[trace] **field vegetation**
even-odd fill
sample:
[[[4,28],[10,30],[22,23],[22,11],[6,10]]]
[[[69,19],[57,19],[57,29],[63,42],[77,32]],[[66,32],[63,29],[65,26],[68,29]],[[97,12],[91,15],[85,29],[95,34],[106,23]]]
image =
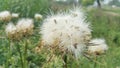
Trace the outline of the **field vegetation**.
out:
[[[12,13],[19,13],[19,18],[11,19],[11,23],[12,22],[16,25],[18,20],[22,18],[32,18],[34,21],[34,30],[32,35],[26,35],[19,40],[12,40],[7,37],[5,30],[6,26],[10,21],[0,21],[0,68],[63,68],[63,62],[60,56],[52,55],[52,59],[51,57],[51,53],[45,49],[38,50],[38,48],[36,51],[36,47],[41,45],[40,42],[41,41],[40,28],[43,23],[43,20],[47,17],[45,16],[49,15],[52,11],[56,13],[58,11],[62,9],[62,10],[67,11],[68,8],[71,8],[71,6],[65,7],[56,6],[48,0],[0,0],[0,12],[4,11],[6,10],[11,12]],[[87,17],[87,19],[86,20],[91,23],[92,30],[92,34],[93,38],[104,38],[109,48],[106,53],[96,58],[95,59],[92,55],[92,58],[87,58],[83,56],[79,57],[81,58],[76,60],[72,58],[71,59],[71,55],[69,56],[68,57],[67,67],[70,68],[120,68],[120,8],[115,8],[107,7],[99,9],[100,8],[89,8],[83,7],[83,11],[84,10]],[[42,15],[42,19],[38,20],[34,19],[34,15],[37,13],[38,13]],[[40,51],[39,53],[37,52]],[[48,60],[51,59],[50,61]]]

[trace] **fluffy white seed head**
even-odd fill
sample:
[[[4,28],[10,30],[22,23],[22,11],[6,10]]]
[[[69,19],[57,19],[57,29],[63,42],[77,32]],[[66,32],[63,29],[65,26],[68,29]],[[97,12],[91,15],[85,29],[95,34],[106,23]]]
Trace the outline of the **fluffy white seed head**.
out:
[[[11,22],[9,23],[8,24],[6,27],[5,31],[9,39],[10,38],[15,38],[16,32],[17,31],[16,26],[12,23]]]
[[[19,17],[19,13],[12,13],[12,18],[18,18]]]
[[[32,19],[30,19],[26,18],[28,19],[23,19],[19,20],[16,26],[18,31],[24,35],[31,34],[33,33],[34,24]]]
[[[0,12],[0,20],[3,21],[10,21],[11,19],[11,15],[9,11],[4,11]]]
[[[12,23],[10,23],[7,25],[5,30],[8,37],[9,38],[13,40],[18,40],[24,36],[31,35],[33,33],[34,23],[33,25],[33,20],[31,19],[23,19],[19,20],[16,26]]]
[[[34,15],[34,17],[37,21],[38,20],[42,19],[42,15],[37,13],[37,14]]]
[[[94,39],[89,42],[88,50],[89,54],[99,55],[105,53],[106,50],[108,50],[108,48],[107,44],[106,44],[104,39]]]
[[[55,15],[49,16],[47,16],[49,17],[45,19],[43,25],[42,25],[40,33],[42,34],[42,39],[45,43],[45,45],[51,45],[51,46],[55,44],[54,42],[57,40],[59,40],[59,41],[58,47],[62,48],[61,47],[65,49],[63,50],[69,50],[67,51],[71,52],[77,57],[82,53],[85,48],[86,45],[84,44],[88,43],[91,38],[91,30],[88,23],[85,21],[84,17],[79,16],[79,18],[75,18],[72,14],[72,12],[76,12],[76,10],[71,10],[70,12],[66,13],[60,13]],[[78,11],[78,15],[82,15],[82,12],[80,11]]]

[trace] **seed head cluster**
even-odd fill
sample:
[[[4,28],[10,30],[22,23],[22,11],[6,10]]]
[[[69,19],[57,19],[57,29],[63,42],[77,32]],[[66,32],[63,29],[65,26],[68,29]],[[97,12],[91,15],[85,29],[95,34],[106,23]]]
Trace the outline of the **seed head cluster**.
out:
[[[98,55],[102,55],[100,54],[106,53],[104,52],[108,50],[108,48],[107,44],[106,44],[104,39],[94,39],[89,42],[88,51],[89,54]]]
[[[19,13],[13,13],[11,14],[12,18],[18,18],[19,17]]]
[[[0,21],[4,21],[8,22],[13,18],[18,18],[19,16],[19,14],[17,13],[12,13],[9,11],[4,11],[0,12]]]
[[[16,25],[16,29],[17,27],[18,31],[24,35],[29,34],[30,36],[33,32],[34,25],[32,24],[34,24],[32,19],[21,19],[21,21],[20,19]]]
[[[11,19],[11,13],[8,11],[3,11],[1,12],[0,13],[0,21],[10,21]]]
[[[34,15],[34,18],[37,20],[41,20],[42,19],[42,15],[37,13]]]
[[[72,10],[69,10],[69,12],[66,12],[55,14],[52,15],[47,17],[44,21],[43,25],[42,25],[40,33],[42,34],[42,40],[46,43],[43,45],[46,45],[51,46],[51,47],[55,45],[59,48],[60,49],[65,50],[63,51],[67,51],[73,54],[74,54],[75,57],[77,57],[82,54],[82,53],[85,49],[86,45],[91,39],[91,31],[90,27],[89,22],[86,21],[84,13],[78,8],[76,8]],[[57,46],[56,44],[56,40],[57,42]]]
[[[17,39],[17,40],[24,36],[31,35],[33,32],[34,24],[32,19],[27,19],[29,18],[25,19],[22,19],[18,21],[16,25],[15,25],[12,23],[8,23],[7,27],[6,25],[6,30],[5,30],[8,37],[8,38],[13,39]]]

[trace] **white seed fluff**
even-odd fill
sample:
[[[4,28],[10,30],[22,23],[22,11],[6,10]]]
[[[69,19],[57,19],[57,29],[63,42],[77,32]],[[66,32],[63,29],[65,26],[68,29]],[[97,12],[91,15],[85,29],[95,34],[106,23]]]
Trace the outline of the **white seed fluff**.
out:
[[[11,38],[14,34],[15,36],[16,30],[17,30],[15,25],[14,24],[10,22],[9,24],[8,22],[8,26],[7,24],[5,31],[8,37]]]
[[[34,20],[30,19],[26,18],[27,19],[23,19],[19,20],[16,26],[18,31],[21,33],[25,34],[23,35],[27,34],[31,34],[33,31],[34,26],[33,21]]]
[[[19,17],[19,13],[12,13],[12,18],[18,18]]]
[[[42,19],[42,15],[37,13],[34,15],[34,18],[38,20]]]
[[[88,51],[90,54],[94,54],[98,53],[99,54],[105,53],[106,50],[108,50],[108,48],[107,44],[106,44],[104,39],[94,39],[89,42]]]
[[[88,24],[85,20],[84,13],[79,9],[78,9],[74,10],[71,10],[67,13],[61,13],[54,15],[49,16],[45,19],[41,28],[40,34],[41,32],[42,36],[42,39],[45,43],[45,45],[54,45],[54,41],[55,43],[56,39],[59,40],[60,44],[59,42],[58,47],[62,47],[66,50],[67,50],[75,55],[75,57],[78,57],[82,53],[86,46],[85,44],[88,43],[88,42],[91,38],[91,30],[89,26],[89,22]],[[77,10],[77,16],[78,14],[77,18],[72,14],[75,13],[76,13],[76,10]]]
[[[0,12],[0,20],[3,21],[10,21],[11,19],[11,15],[9,11],[4,11]]]

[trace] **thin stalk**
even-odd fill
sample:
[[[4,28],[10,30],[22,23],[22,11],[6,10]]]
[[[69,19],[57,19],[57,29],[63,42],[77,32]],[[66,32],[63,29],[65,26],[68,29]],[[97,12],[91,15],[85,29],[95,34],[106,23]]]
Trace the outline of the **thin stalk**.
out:
[[[101,65],[105,65],[101,63],[96,60],[95,60],[88,56],[84,54],[83,56],[89,60],[95,63]]]
[[[11,54],[10,55],[11,51],[10,47],[11,43],[10,45],[10,40],[8,40],[8,45],[9,43],[8,47],[7,51],[8,49],[8,54],[6,58],[7,58],[7,61],[5,67],[6,65],[6,68],[10,67],[9,66],[9,61]]]
[[[63,59],[65,64],[64,65],[63,67],[65,68],[69,68],[67,66],[67,57],[68,59],[67,55],[64,55]]]
[[[94,68],[96,68],[97,64],[97,63],[94,62]],[[97,56],[95,56],[95,61],[97,61]]]
[[[17,45],[17,49],[20,55],[21,64],[22,68],[24,68],[22,56],[22,54],[20,50],[20,45]]]
[[[26,40],[25,44],[24,55],[24,68],[27,68],[27,59],[26,61],[27,57],[27,50],[28,46],[27,48],[28,44],[28,40]]]
[[[82,68],[82,62],[79,61],[81,61],[80,58],[76,59],[77,63],[77,65],[75,66]]]
[[[47,62],[48,63],[51,61],[54,55],[55,54],[51,55]]]

